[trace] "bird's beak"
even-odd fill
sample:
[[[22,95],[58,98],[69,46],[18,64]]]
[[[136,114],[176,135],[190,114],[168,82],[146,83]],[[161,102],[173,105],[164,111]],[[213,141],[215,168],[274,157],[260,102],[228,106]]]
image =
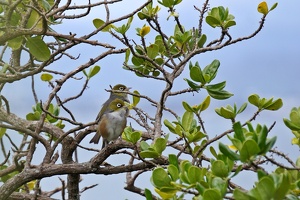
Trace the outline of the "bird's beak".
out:
[[[128,90],[132,89],[132,87],[128,87],[127,86],[126,91],[130,91]]]

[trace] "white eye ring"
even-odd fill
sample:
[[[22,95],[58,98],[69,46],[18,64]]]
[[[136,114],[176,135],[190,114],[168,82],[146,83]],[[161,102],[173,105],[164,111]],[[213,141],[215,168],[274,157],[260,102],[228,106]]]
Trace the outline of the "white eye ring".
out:
[[[122,106],[122,104],[121,103],[117,103],[116,107],[117,106],[119,108],[123,107]]]
[[[119,90],[123,91],[125,89],[122,85],[120,88],[119,86]]]

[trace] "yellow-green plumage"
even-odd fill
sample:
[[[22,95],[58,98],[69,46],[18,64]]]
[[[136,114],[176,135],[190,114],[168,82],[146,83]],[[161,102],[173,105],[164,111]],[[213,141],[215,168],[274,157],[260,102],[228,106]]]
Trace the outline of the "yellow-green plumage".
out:
[[[113,92],[112,91],[109,98],[103,105],[96,119],[98,123],[97,131],[93,138],[91,139],[90,143],[98,144],[101,136],[103,137],[103,143],[102,148],[107,145],[111,141],[117,139],[122,133],[126,125],[127,121],[127,117],[129,112],[127,107],[125,105],[124,101],[129,102],[128,98],[126,93],[120,93],[115,91],[118,90],[123,91],[127,91],[131,88],[127,88],[125,85],[119,84],[112,88]]]

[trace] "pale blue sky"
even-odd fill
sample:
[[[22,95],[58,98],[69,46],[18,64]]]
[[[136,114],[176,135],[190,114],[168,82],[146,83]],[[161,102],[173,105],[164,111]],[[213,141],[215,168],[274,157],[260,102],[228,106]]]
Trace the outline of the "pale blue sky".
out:
[[[276,146],[295,159],[299,154],[299,149],[295,146],[291,147],[290,142],[293,135],[284,125],[282,121],[283,117],[287,118],[292,107],[300,107],[300,91],[299,82],[300,67],[299,38],[300,34],[299,23],[299,16],[300,0],[290,0],[288,1],[278,1],[278,7],[270,13],[266,20],[263,30],[254,38],[225,48],[221,50],[207,53],[194,57],[192,61],[199,61],[202,68],[215,59],[220,60],[221,64],[215,83],[226,80],[227,84],[225,89],[235,94],[232,98],[225,101],[214,100],[207,112],[203,113],[208,132],[213,136],[221,133],[230,127],[229,121],[222,119],[214,112],[214,108],[235,103],[239,106],[246,101],[249,95],[255,93],[267,98],[283,98],[284,105],[281,110],[274,112],[268,111],[264,112],[257,118],[257,122],[268,125],[276,121],[277,123],[270,136],[278,135]],[[124,83],[144,95],[148,95],[152,98],[157,99],[163,86],[160,82],[139,78],[127,71],[121,70],[124,56],[109,56],[98,63],[101,67],[100,73],[92,79],[87,90],[79,101],[69,103],[67,106],[74,111],[76,119],[85,122],[89,122],[94,120],[102,104],[109,95],[103,90],[117,83]],[[258,26],[262,15],[255,10],[260,1],[256,0],[231,0],[227,1],[211,0],[210,7],[222,5],[229,8],[229,10],[236,18],[237,25],[233,27],[229,31],[234,38],[250,35]],[[84,187],[90,184],[100,183],[98,187],[89,190],[82,194],[82,199],[95,199],[95,195],[108,197],[112,199],[144,199],[123,189],[125,182],[125,174],[114,176],[93,175],[83,176],[83,180],[80,186]],[[10,84],[4,89],[3,93],[11,102],[11,110],[23,117],[30,111],[34,102],[29,88],[24,88],[30,86],[30,81],[25,80]],[[76,57],[80,53],[80,58],[75,61],[64,59],[51,66],[54,69],[68,71],[88,61],[88,59],[100,53],[102,49],[88,46],[79,46],[67,52]],[[54,27],[55,30],[67,33],[71,31],[79,35],[87,33],[94,29],[92,22],[93,17],[103,18],[104,14],[102,10],[94,10],[90,18],[76,23],[69,21],[60,26]],[[186,29],[197,26],[198,14],[187,0],[184,5],[177,9]],[[201,102],[207,93],[203,91],[193,97],[191,93],[179,98],[171,98],[167,105],[171,108],[176,109],[180,116],[184,111],[181,105],[182,100],[195,104]],[[59,94],[65,97],[76,94],[81,88],[82,82],[74,81],[64,86]],[[46,83],[38,82],[36,87],[39,98],[45,100],[51,90]],[[219,36],[220,30],[205,26],[203,31],[211,41]],[[182,78],[188,78],[188,68],[176,82],[174,90],[186,88],[187,84]],[[124,4],[116,6],[112,12],[112,16],[119,16],[131,7]],[[255,111],[254,107],[248,105],[248,109],[237,119],[244,120],[249,119]],[[147,102],[142,100],[139,106],[153,114],[153,109]],[[79,153],[81,162],[90,159],[95,153]],[[171,19],[161,27],[168,32],[172,33],[173,26],[166,24],[174,21]],[[95,36],[95,39],[101,40],[114,41],[111,36]],[[149,182],[149,176],[137,182],[152,188]],[[133,28],[142,26],[145,22],[139,22],[137,17],[132,24]],[[114,157],[108,159],[113,163],[122,163],[122,159]],[[83,140],[82,145],[87,146],[92,135]],[[164,22],[168,14],[163,14],[159,19]],[[133,29],[131,33],[138,43],[139,40]],[[247,176],[248,181],[255,181],[257,177]],[[200,7],[204,1],[192,1]],[[50,178],[59,185],[58,177]],[[277,1],[267,1],[270,7]],[[150,32],[147,43],[152,42]],[[42,149],[39,153],[43,155]],[[166,12],[163,8],[161,12]],[[53,185],[48,188],[53,189]],[[78,90],[74,85],[78,86]]]

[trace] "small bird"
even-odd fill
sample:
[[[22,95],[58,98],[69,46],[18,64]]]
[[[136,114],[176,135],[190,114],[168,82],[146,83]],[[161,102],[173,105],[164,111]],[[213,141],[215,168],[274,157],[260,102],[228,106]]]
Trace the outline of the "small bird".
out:
[[[106,111],[106,110],[111,102],[115,99],[118,98],[124,101],[129,103],[129,101],[127,93],[123,93],[117,92],[118,90],[121,91],[128,91],[132,88],[126,86],[122,84],[117,84],[111,89],[115,92],[111,92],[109,99],[103,104],[101,109],[96,118],[96,122],[100,122],[99,121],[101,117]]]
[[[115,140],[121,135],[124,130],[125,127],[127,122],[127,117],[129,113],[129,109],[125,105],[124,101],[118,98],[117,98],[112,101],[106,109],[106,110],[102,115],[99,120],[99,121],[96,133],[92,139],[91,139],[90,143],[93,143],[98,144],[99,140],[101,136],[103,137],[103,141],[102,148],[104,148],[110,141]]]

